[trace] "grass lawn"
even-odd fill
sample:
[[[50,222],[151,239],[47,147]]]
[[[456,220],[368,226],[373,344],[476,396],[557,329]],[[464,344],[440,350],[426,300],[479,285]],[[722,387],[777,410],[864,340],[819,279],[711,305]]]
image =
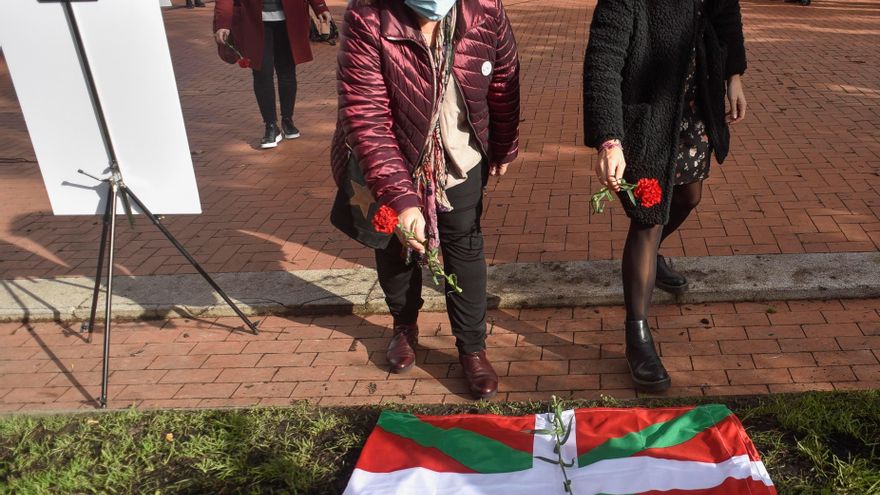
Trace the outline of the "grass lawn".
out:
[[[381,409],[376,407],[322,409],[299,403],[287,408],[256,408],[235,410],[94,412],[86,414],[0,417],[0,494],[143,493],[147,494],[260,493],[337,494],[344,489],[360,450]],[[709,400],[673,399],[630,401],[568,401],[565,407],[616,406],[661,406],[716,402],[725,403],[740,417],[761,453],[780,494],[880,494],[880,391],[843,393],[817,393]],[[518,415],[547,411],[548,403],[475,404],[459,406],[387,406],[398,410],[431,414],[473,412]]]

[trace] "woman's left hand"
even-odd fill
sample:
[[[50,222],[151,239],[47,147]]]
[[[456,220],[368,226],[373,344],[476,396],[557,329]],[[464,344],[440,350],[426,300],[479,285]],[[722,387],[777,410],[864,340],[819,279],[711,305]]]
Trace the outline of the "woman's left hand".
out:
[[[329,11],[325,11],[318,16],[321,21],[326,24],[330,23],[332,19],[331,13]]]
[[[509,165],[509,163],[505,163],[503,164],[494,164],[490,165],[489,172],[490,176],[501,176],[505,175]]]
[[[728,81],[727,100],[728,110],[726,114],[726,121],[731,124],[741,122],[745,117],[746,113],[747,103],[744,94],[741,76],[737,74],[730,77]]]

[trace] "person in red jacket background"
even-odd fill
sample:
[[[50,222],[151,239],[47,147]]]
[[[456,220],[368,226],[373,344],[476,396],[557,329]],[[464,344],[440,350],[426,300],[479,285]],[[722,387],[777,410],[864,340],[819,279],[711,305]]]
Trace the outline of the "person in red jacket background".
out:
[[[519,60],[511,27],[500,0],[353,0],[347,10],[338,60],[338,122],[331,153],[334,178],[341,187],[348,178],[347,165],[353,154],[375,201],[396,211],[400,224],[415,235],[412,240],[399,230],[386,249],[376,249],[377,275],[393,318],[393,335],[386,354],[393,373],[405,372],[413,366],[418,333],[417,320],[421,305],[422,270],[416,263],[407,264],[404,251],[424,253],[426,247],[442,249],[445,272],[457,275],[461,294],[447,288],[447,309],[462,368],[471,392],[480,399],[494,396],[499,380],[486,355],[486,265],[481,227],[482,191],[490,175],[502,176],[518,152],[519,103]]]
[[[261,148],[275,148],[282,138],[295,139],[301,134],[293,122],[293,113],[297,89],[296,66],[313,60],[308,36],[310,27],[309,4],[322,21],[328,22],[332,19],[324,0],[216,0],[213,25],[216,43],[222,45],[228,42],[231,32],[234,45],[243,57],[250,59],[253,72],[253,87],[265,127],[265,132],[261,142]],[[278,129],[273,72],[277,74],[282,121]]]

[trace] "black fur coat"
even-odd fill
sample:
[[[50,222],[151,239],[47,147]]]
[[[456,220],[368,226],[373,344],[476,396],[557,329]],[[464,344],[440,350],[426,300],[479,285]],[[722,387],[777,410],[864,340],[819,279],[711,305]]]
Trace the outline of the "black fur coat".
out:
[[[692,49],[696,41],[697,60],[698,99],[712,147],[719,163],[725,159],[729,148],[729,131],[725,120],[724,103],[727,77],[745,72],[746,62],[739,0],[706,0],[702,8],[698,0],[599,0],[590,28],[590,36],[584,63],[584,113],[585,145],[596,148],[607,139],[622,140],[626,160],[625,181],[634,182],[645,177],[658,179],[663,190],[662,203],[647,209],[633,206],[628,200],[623,201],[627,214],[636,221],[649,224],[665,224],[668,220],[670,194],[674,181],[674,165],[685,86],[685,79]]]

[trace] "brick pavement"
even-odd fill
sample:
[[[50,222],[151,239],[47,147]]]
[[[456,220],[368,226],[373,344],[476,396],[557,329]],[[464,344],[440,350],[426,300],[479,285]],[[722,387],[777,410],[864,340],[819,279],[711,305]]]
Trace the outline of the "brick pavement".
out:
[[[874,251],[880,246],[880,64],[880,5],[866,1],[820,0],[807,9],[777,0],[742,0],[751,65],[746,80],[751,111],[747,121],[735,129],[732,155],[723,168],[714,167],[700,212],[667,242],[666,254],[688,256],[817,252]],[[317,61],[301,67],[297,121],[305,136],[268,153],[253,149],[261,130],[248,72],[217,61],[210,34],[211,11],[177,9],[164,14],[205,214],[168,218],[168,225],[211,272],[261,271],[372,266],[372,255],[326,225],[333,192],[328,169],[328,150],[335,116],[334,68],[336,47],[314,44]],[[593,0],[557,0],[551,4],[532,0],[508,0],[507,5],[519,41],[523,65],[523,153],[506,178],[489,188],[484,226],[490,263],[617,258],[621,252],[627,222],[618,207],[603,216],[587,216],[586,192],[597,187],[589,171],[594,155],[579,145],[581,65]],[[96,217],[52,217],[5,64],[0,66],[0,278],[93,275],[100,224]],[[142,275],[193,271],[158,233],[142,223],[136,232],[121,224],[118,261],[121,272]],[[330,5],[339,20],[344,0],[333,0]]]
[[[112,341],[111,407],[213,407],[287,404],[304,398],[323,405],[351,404],[467,402],[452,336],[444,314],[423,313],[417,364],[408,374],[389,375],[383,355],[389,334],[389,316],[333,316],[301,318],[270,317],[263,321],[258,337],[240,331],[238,320],[167,320],[116,324]],[[726,395],[880,388],[880,299],[668,306],[657,306],[651,319],[663,358],[675,383],[668,396]],[[496,400],[546,399],[550,397],[598,398],[602,394],[622,399],[635,397],[623,357],[621,308],[603,308],[493,311],[490,315],[489,354],[503,380]],[[100,389],[101,333],[88,345],[73,327],[50,323],[0,324],[0,411],[92,408]]]

